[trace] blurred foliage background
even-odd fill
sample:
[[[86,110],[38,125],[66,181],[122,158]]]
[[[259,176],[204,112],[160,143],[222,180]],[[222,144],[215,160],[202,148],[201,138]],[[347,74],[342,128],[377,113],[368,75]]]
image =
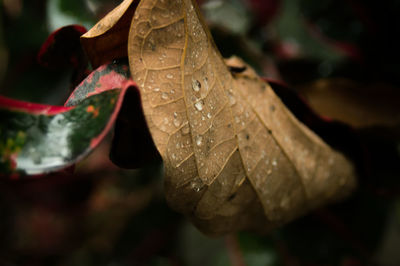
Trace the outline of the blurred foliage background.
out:
[[[361,142],[360,187],[352,197],[344,202],[317,211],[265,236],[244,232],[217,239],[208,238],[197,231],[185,218],[169,209],[164,200],[162,189],[162,164],[154,163],[137,170],[122,170],[113,165],[108,158],[111,136],[88,158],[78,165],[74,175],[58,174],[44,179],[13,182],[0,180],[0,265],[106,265],[114,266],[137,265],[341,265],[400,265],[400,134],[398,117],[400,56],[399,21],[400,1],[344,0],[204,0],[199,2],[223,56],[239,55],[256,68],[260,75],[287,83],[294,91],[304,96],[319,113],[350,125],[354,130],[357,142]],[[13,98],[49,104],[63,104],[69,93],[72,69],[47,69],[37,64],[37,53],[48,35],[59,27],[70,24],[79,24],[89,28],[121,1],[111,0],[1,0],[0,25],[0,93]]]

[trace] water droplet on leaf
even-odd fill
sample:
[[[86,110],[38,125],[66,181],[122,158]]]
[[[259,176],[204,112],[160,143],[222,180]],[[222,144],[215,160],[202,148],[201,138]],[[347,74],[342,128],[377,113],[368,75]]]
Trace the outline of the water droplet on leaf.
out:
[[[190,130],[189,124],[187,123],[183,126],[182,130],[182,134],[185,135],[189,134]]]
[[[202,101],[199,101],[195,103],[195,107],[198,111],[202,111],[203,109],[203,105]]]
[[[197,80],[193,80],[192,83],[192,88],[195,92],[199,92],[201,88],[201,83]]]
[[[197,146],[201,146],[203,138],[202,139],[202,135],[201,137],[200,135],[196,137],[196,144]]]

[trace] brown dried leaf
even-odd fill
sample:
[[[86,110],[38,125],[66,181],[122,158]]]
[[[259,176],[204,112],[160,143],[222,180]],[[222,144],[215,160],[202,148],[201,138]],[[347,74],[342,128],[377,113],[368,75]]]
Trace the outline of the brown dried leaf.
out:
[[[88,32],[81,36],[81,42],[94,69],[101,65],[109,62],[114,59],[125,57],[127,57],[127,40],[132,18],[137,6],[138,2],[137,0],[125,0],[117,7],[109,13],[92,28]]]
[[[261,80],[252,69],[237,58],[232,58],[229,64],[245,71],[231,74],[219,53],[200,15],[194,0],[142,0],[136,10],[129,35],[128,52],[133,79],[139,84],[144,112],[151,134],[165,164],[165,186],[167,199],[173,208],[190,216],[199,228],[209,234],[220,234],[243,229],[252,229],[264,232],[303,214],[311,209],[346,196],[355,186],[355,172],[352,163],[341,154],[332,149],[293,116],[274,93],[268,84]]]

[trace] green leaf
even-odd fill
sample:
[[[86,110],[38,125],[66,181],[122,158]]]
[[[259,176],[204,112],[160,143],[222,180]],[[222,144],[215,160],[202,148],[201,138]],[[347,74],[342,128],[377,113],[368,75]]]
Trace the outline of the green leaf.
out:
[[[68,100],[65,107],[34,104],[10,99],[0,96],[0,156],[0,176],[15,177],[26,175],[40,175],[64,169],[72,165],[82,158],[98,145],[111,128],[121,107],[126,90],[135,85],[129,78],[128,65],[121,63],[115,63],[101,66],[84,80],[76,89]]]

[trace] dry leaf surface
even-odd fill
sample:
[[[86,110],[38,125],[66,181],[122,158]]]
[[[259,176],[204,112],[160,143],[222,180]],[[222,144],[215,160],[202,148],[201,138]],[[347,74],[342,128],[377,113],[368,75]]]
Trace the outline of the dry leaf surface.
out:
[[[165,186],[168,201],[173,208],[190,216],[198,227],[208,234],[222,234],[236,230],[249,229],[265,231],[299,216],[312,209],[347,195],[355,186],[355,173],[352,163],[341,154],[332,149],[293,116],[274,93],[268,84],[261,80],[252,69],[237,58],[231,59],[230,64],[242,66],[243,72],[231,74],[219,53],[200,15],[194,0],[142,0],[135,11],[129,35],[128,52],[132,76],[140,87],[143,109],[152,136],[165,164]]]
[[[88,32],[81,36],[81,42],[92,64],[93,68],[96,68],[101,65],[109,62],[109,61],[127,56],[127,50],[126,48],[130,22],[137,6],[138,1],[134,0],[125,0],[116,8],[109,13],[102,19],[91,29]]]

